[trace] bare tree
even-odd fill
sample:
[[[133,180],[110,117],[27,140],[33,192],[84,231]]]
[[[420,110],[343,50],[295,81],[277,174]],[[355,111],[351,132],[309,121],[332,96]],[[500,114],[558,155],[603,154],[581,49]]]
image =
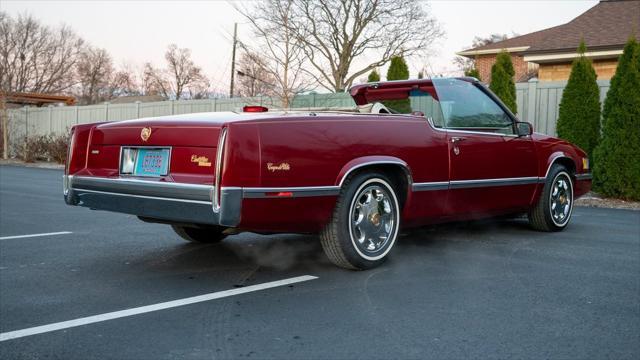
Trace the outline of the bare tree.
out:
[[[79,93],[79,102],[82,104],[93,104],[109,100],[113,95],[112,83],[114,74],[114,70],[111,57],[105,49],[100,49],[87,46],[80,55],[77,66],[77,70]]]
[[[83,42],[71,29],[64,25],[54,29],[43,25],[30,15],[20,15],[14,19],[0,11],[0,84],[5,92],[23,92],[60,93],[69,90],[75,83],[74,78],[75,74],[73,70],[75,66],[82,48]]]
[[[267,62],[260,54],[246,50],[241,56],[238,62],[238,71],[237,69],[238,81],[237,87],[239,96],[252,97],[261,95],[266,96],[270,96],[275,93],[274,89],[276,86],[276,79],[267,67]]]
[[[473,49],[479,47],[491,44],[509,39],[511,37],[515,37],[519,35],[515,33],[510,34],[503,34],[495,33],[485,37],[479,36],[475,36],[469,49]],[[476,60],[461,56],[457,56],[453,59],[453,63],[462,71],[466,73],[475,67],[475,61]]]
[[[170,44],[165,54],[165,59],[167,63],[167,75],[170,80],[169,82],[172,91],[176,99],[180,99],[183,95],[183,92],[191,86],[200,86],[206,82],[206,78],[203,74],[201,68],[195,65],[191,58],[191,51],[186,48],[179,48],[174,44]]]
[[[113,75],[110,87],[113,96],[127,96],[142,95],[143,92],[137,76],[134,67],[129,64],[123,63]]]
[[[143,70],[142,79],[142,87],[144,95],[159,95],[164,97],[169,98],[171,94],[171,86],[164,70],[155,67],[150,63],[145,63]]]
[[[515,37],[519,35],[515,33],[510,34],[503,34],[495,33],[485,37],[479,36],[474,37],[471,48],[474,48],[506,40],[512,37]]]
[[[51,28],[43,25],[30,15],[19,15],[15,18],[10,17],[7,13],[0,11],[0,117],[2,117],[3,141],[3,157],[8,158],[8,117],[6,113],[6,94],[18,92],[56,93],[67,92],[74,84],[75,78],[74,70],[83,42],[71,29],[64,25],[57,28]]]
[[[255,51],[249,50],[245,44],[240,43],[248,53],[260,53],[263,57],[264,71],[260,79],[267,83],[273,78],[273,85],[271,89],[274,95],[280,98],[283,107],[289,107],[295,95],[309,88],[309,80],[305,73],[303,66],[305,60],[304,55],[303,44],[296,31],[296,27],[293,23],[293,18],[298,15],[295,11],[295,0],[268,0],[253,3],[249,8],[236,7],[251,23],[253,32],[260,45],[259,50]]]
[[[290,0],[293,4],[289,24],[279,24],[287,27],[301,43],[306,57],[314,70],[309,72],[321,86],[336,92],[343,91],[350,86],[354,80],[375,68],[385,65],[394,55],[407,57],[427,49],[432,43],[443,35],[439,25],[426,6],[417,0]],[[358,59],[376,59],[358,66]]]

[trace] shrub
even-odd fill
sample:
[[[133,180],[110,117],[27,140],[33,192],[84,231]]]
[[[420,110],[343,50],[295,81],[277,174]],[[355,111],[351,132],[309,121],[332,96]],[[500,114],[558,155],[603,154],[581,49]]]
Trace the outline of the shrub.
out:
[[[367,82],[376,82],[380,81],[380,76],[378,72],[374,68],[368,76]]]
[[[18,153],[22,155],[22,160],[29,163],[37,161],[54,161],[61,164],[65,163],[69,138],[67,135],[59,135],[51,134],[49,135],[41,135],[29,137],[25,140],[23,150],[18,152]]]
[[[391,58],[391,62],[389,67],[387,71],[387,80],[405,80],[409,78],[409,70],[407,65],[403,57],[399,56],[395,56]],[[386,106],[401,113],[410,113],[412,111],[409,99],[403,99],[401,100],[388,100],[383,102],[385,106]]]
[[[592,158],[593,152],[600,138],[600,112],[599,89],[596,80],[596,74],[593,68],[591,60],[584,56],[586,49],[583,41],[578,48],[579,57],[574,60],[568,82],[563,92],[562,98],[559,109],[559,116],[557,122],[557,131],[559,136],[579,146]]]
[[[640,58],[640,46],[632,37],[626,44],[614,76],[611,81],[611,86],[606,98],[603,113],[603,129],[601,142],[594,151],[594,189],[603,195],[634,200],[640,200]]]
[[[502,51],[497,55],[496,62],[491,69],[491,79],[490,88],[493,93],[500,98],[503,102],[514,114],[517,113],[516,96],[516,90],[514,80],[515,71],[514,70],[510,55],[506,51]]]
[[[24,145],[24,150],[22,154],[22,160],[26,162],[31,163],[37,161],[44,161],[48,160],[47,155],[47,150],[49,142],[49,137],[45,135],[39,135],[26,138]]]
[[[52,135],[49,142],[47,151],[49,158],[57,163],[62,164],[66,163],[67,150],[69,143],[69,135]]]

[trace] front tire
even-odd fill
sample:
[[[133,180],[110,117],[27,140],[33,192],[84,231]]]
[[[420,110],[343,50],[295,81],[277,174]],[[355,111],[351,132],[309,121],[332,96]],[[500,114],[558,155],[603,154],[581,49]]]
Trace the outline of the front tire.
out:
[[[571,176],[565,167],[556,163],[550,170],[540,198],[535,206],[528,212],[528,218],[531,226],[535,229],[540,231],[553,232],[561,231],[565,229],[569,222],[572,214],[573,204],[573,182]]]
[[[380,265],[385,261],[397,238],[400,221],[400,207],[397,194],[392,182],[386,175],[376,172],[357,174],[346,180],[341,190],[331,221],[320,234],[321,244],[328,258],[336,265],[347,269],[360,270],[369,269]]]
[[[226,236],[223,232],[225,228],[218,226],[201,226],[195,227],[176,225],[171,225],[173,230],[183,239],[190,242],[199,243],[217,243],[222,241]]]

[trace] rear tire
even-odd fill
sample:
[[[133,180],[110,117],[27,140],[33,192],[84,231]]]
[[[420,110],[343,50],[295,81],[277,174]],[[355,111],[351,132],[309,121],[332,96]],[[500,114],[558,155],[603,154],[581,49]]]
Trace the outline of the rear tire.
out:
[[[226,229],[224,227],[216,226],[204,226],[194,227],[175,225],[171,225],[174,231],[183,239],[190,242],[199,243],[217,243],[222,241],[227,235],[222,232]]]
[[[536,230],[550,232],[555,232],[564,230],[569,223],[572,213],[574,199],[573,196],[573,182],[571,176],[565,167],[556,163],[551,168],[548,174],[543,190],[537,203],[528,213],[528,218],[531,226]]]
[[[360,270],[373,268],[383,263],[396,241],[400,224],[400,206],[393,183],[386,175],[378,172],[355,174],[345,181],[338,198],[335,209],[330,222],[323,230],[320,235],[321,243],[327,257],[336,265],[347,269]]]

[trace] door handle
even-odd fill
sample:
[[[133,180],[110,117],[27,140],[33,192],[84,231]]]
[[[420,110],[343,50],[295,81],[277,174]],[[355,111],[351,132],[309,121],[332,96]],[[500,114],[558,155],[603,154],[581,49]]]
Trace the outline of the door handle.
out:
[[[454,143],[455,143],[466,140],[466,138],[464,137],[451,137],[451,142]]]

